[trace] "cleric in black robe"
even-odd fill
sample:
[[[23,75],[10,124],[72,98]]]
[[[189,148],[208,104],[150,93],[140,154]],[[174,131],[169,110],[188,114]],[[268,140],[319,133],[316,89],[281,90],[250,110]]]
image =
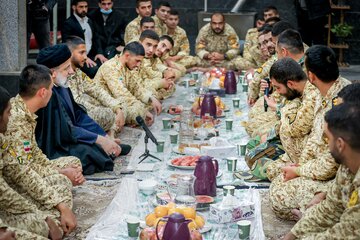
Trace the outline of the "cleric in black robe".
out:
[[[112,158],[105,152],[101,146],[95,143],[98,135],[105,136],[106,134],[102,128],[92,119],[86,113],[75,101],[69,88],[58,86],[54,84],[52,97],[46,107],[36,112],[37,117],[36,138],[39,146],[49,159],[53,159],[63,156],[76,156],[81,160],[83,169],[83,174],[86,175],[102,171],[112,171],[114,164]],[[71,57],[71,52],[65,44],[60,44],[41,50],[37,59],[37,64],[42,64],[52,69],[62,64]],[[121,145],[122,149],[121,154],[124,155],[130,151],[130,145]]]

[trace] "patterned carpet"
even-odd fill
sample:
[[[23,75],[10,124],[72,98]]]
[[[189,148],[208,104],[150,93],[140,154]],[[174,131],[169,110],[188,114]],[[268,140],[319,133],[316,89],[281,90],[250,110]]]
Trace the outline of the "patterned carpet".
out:
[[[78,228],[65,239],[74,240],[85,239],[90,227],[95,224],[98,219],[114,197],[121,182],[121,170],[128,164],[129,156],[127,157],[120,157],[115,160],[115,167],[113,172],[108,172],[95,174],[87,178],[88,180],[84,185],[74,188],[73,192],[74,196],[74,211],[77,217],[78,223]],[[262,207],[263,227],[267,239],[271,240],[280,239],[290,230],[294,223],[289,221],[284,221],[277,219],[271,209],[267,190],[259,190],[262,198]],[[120,135],[122,142],[129,144],[133,147],[137,144],[142,133],[140,129],[125,128]]]

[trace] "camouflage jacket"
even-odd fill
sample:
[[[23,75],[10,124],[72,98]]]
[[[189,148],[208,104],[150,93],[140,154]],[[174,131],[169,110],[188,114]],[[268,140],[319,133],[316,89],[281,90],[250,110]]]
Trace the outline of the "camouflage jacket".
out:
[[[155,31],[159,36],[159,37],[165,34],[167,34],[167,28],[166,24],[162,21],[155,15],[152,18],[154,19],[155,25]]]
[[[204,55],[208,53],[214,52],[218,52],[222,54],[226,54],[230,60],[236,57],[239,53],[239,43],[238,45],[239,40],[237,35],[234,29],[230,25],[226,23],[225,27],[223,32],[219,34],[215,33],[211,28],[210,23],[208,23],[200,29],[199,33],[196,39],[196,44],[195,49],[197,56],[201,59],[203,59]]]
[[[321,239],[325,240],[332,239],[360,239],[360,233],[359,229],[360,223],[360,168],[355,175],[351,173],[347,167],[341,164],[337,172],[335,180],[328,189],[326,199],[308,210],[296,225],[292,228],[291,232],[297,237],[301,239]]]
[[[132,41],[132,40],[137,38],[138,39],[140,35],[140,22],[142,18],[139,14],[138,17],[137,17],[133,20],[126,26],[125,31],[124,38],[125,44],[127,44]]]
[[[190,47],[188,38],[186,33],[185,30],[180,27],[177,26],[175,30],[174,34],[168,34],[174,41],[174,45],[169,54],[171,56],[188,56],[190,53]]]

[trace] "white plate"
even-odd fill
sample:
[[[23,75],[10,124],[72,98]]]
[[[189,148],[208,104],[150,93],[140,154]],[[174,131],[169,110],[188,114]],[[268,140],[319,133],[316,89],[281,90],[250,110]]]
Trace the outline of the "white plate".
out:
[[[177,146],[173,147],[172,150],[173,152],[178,154],[185,155],[185,153],[179,151],[179,147]]]
[[[206,223],[205,224],[203,227],[204,228],[199,229],[199,231],[201,234],[211,231],[212,227],[210,224]]]
[[[174,167],[179,169],[188,170],[194,170],[196,166],[181,166],[173,165],[170,160],[168,163],[169,166]]]

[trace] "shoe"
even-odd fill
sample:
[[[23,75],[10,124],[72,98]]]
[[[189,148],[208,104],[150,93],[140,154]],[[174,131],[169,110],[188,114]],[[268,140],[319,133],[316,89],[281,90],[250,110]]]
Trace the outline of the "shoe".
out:
[[[123,156],[129,154],[129,153],[131,150],[131,146],[126,144],[120,144],[121,150],[122,148],[120,155],[121,156]]]

